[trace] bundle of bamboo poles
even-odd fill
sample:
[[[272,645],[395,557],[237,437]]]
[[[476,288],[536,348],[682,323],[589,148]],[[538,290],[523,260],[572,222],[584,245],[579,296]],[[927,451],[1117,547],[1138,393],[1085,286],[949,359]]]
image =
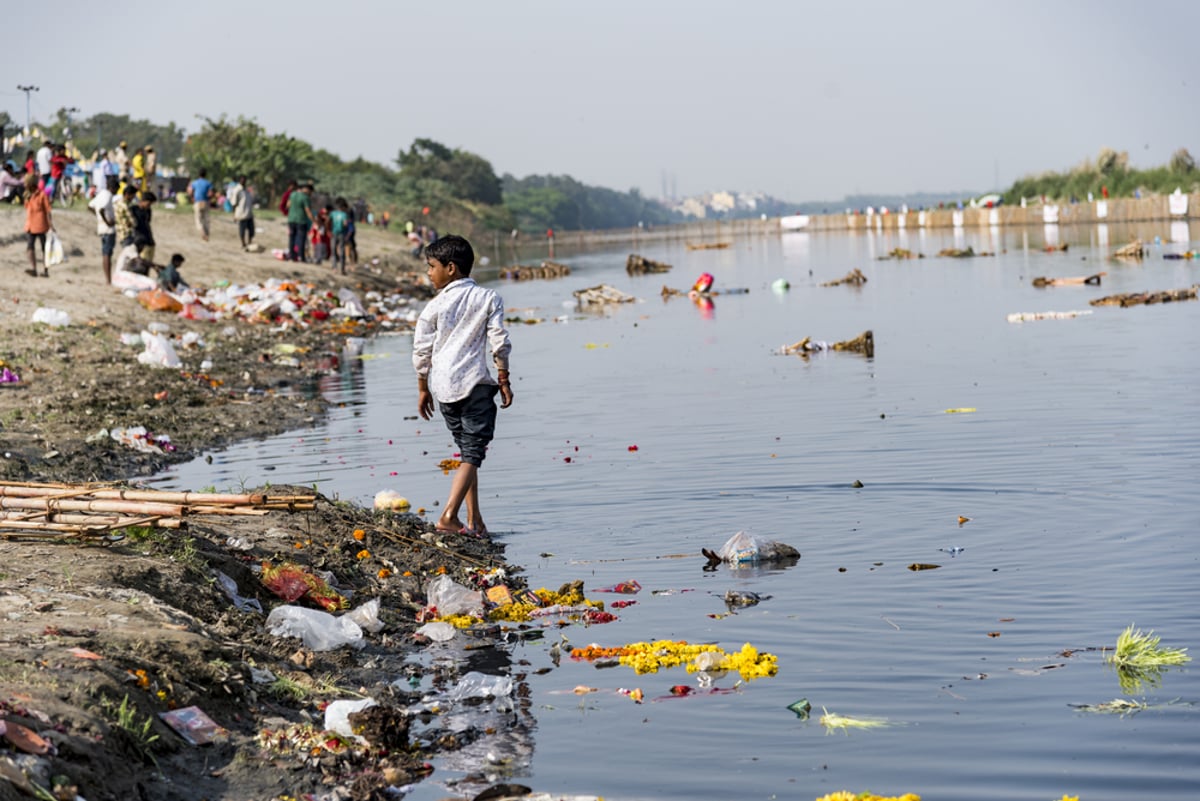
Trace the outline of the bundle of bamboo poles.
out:
[[[265,493],[231,494],[163,491],[125,488],[113,485],[0,482],[0,539],[102,537],[113,530],[134,526],[174,529],[185,528],[188,515],[266,515],[272,510],[300,511],[314,509],[316,495],[273,495]]]

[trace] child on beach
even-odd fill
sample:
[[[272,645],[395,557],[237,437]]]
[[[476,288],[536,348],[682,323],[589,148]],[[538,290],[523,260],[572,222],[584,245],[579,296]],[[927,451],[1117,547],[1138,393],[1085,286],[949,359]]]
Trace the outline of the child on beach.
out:
[[[35,253],[35,242],[40,242],[43,255],[45,255],[47,232],[54,230],[51,203],[45,192],[39,188],[37,177],[31,173],[25,177],[26,195],[25,205],[26,213],[25,231],[27,242],[27,249],[30,266],[25,272],[35,278],[38,274]],[[48,270],[43,266],[42,277],[48,277]]]
[[[509,337],[503,323],[504,302],[494,291],[480,287],[470,276],[475,256],[467,239],[450,234],[425,247],[428,276],[438,293],[421,312],[414,331],[413,362],[418,378],[420,416],[428,421],[432,417],[435,399],[461,454],[461,463],[455,474],[448,499],[435,528],[439,531],[483,535],[488,532],[479,508],[477,473],[494,433],[496,414],[495,394],[501,394],[501,408],[508,408],[513,400],[508,371]],[[486,363],[486,350],[489,343],[498,376],[493,380]],[[463,525],[458,516],[463,501],[467,507],[467,526]]]

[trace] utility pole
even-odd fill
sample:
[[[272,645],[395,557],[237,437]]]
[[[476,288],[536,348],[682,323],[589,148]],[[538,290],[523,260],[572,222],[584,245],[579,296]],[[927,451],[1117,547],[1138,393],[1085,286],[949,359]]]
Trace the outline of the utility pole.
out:
[[[40,87],[29,85],[17,85],[17,89],[26,93],[27,107],[27,123],[25,129],[26,137],[30,134],[31,127],[30,106],[30,93],[33,92],[40,91]]]
[[[80,111],[79,107],[70,107],[63,110],[67,121],[63,136],[64,142],[72,140],[72,132],[71,134],[72,120],[71,115]]]

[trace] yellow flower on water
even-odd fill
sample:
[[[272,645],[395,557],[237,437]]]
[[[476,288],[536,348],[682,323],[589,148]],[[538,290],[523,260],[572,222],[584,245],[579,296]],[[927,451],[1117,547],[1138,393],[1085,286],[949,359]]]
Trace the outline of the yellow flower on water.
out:
[[[920,797],[916,794],[908,793],[898,797],[885,796],[879,796],[869,792],[858,794],[843,790],[820,797],[815,801],[921,801]]]

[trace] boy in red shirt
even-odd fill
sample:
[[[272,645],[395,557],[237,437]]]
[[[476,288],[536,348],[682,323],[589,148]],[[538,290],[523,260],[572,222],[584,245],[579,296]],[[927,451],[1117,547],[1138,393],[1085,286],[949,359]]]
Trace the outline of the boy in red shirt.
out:
[[[51,203],[45,192],[38,187],[37,176],[31,173],[26,176],[25,181],[27,196],[25,203],[26,215],[25,229],[27,241],[27,251],[31,267],[25,271],[28,275],[36,277],[38,274],[35,256],[35,242],[40,240],[44,259],[46,244],[46,232],[53,230]],[[43,266],[42,277],[48,277],[48,270]]]

